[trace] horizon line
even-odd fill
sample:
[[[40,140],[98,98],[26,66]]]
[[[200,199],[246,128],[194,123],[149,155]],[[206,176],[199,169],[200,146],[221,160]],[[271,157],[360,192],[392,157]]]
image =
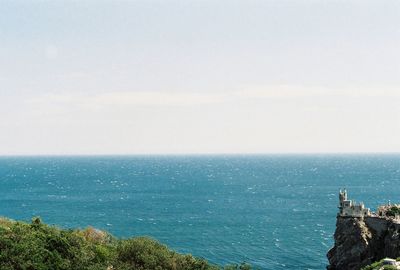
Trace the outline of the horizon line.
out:
[[[0,158],[15,157],[115,157],[156,156],[298,156],[325,155],[329,156],[336,155],[348,156],[357,155],[400,155],[400,152],[395,151],[391,152],[378,151],[364,152],[358,152],[353,152],[259,152],[261,153],[253,152],[236,152],[204,153],[197,153],[193,152],[183,153],[113,153],[81,154],[43,154],[45,153],[37,154],[0,154]]]

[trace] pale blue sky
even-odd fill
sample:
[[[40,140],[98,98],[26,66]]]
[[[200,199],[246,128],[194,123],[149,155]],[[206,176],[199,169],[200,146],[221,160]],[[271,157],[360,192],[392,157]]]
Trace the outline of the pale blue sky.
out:
[[[206,153],[357,152],[400,152],[400,1],[286,1],[220,0],[174,1],[170,0],[111,1],[0,1],[0,154],[107,154]]]

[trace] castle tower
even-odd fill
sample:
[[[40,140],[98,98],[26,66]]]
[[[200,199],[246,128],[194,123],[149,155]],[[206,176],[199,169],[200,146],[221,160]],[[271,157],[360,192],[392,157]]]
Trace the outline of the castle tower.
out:
[[[345,188],[342,192],[341,188],[339,191],[339,201],[341,206],[345,200],[346,201],[348,200],[347,197],[347,192]]]
[[[343,209],[345,206],[345,202],[347,201],[348,203],[347,192],[345,188],[342,192],[341,188],[339,191],[339,214],[343,215]]]

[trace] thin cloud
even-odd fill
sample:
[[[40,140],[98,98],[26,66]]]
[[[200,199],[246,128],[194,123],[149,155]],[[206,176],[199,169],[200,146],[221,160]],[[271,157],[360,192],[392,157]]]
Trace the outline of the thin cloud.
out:
[[[313,87],[282,85],[276,86],[255,86],[243,87],[241,90],[208,92],[156,91],[127,91],[107,92],[91,95],[86,95],[73,93],[53,94],[47,94],[34,98],[28,100],[27,103],[40,106],[63,106],[67,107],[74,106],[92,109],[98,109],[117,106],[121,107],[138,106],[194,106],[212,104],[235,103],[248,100],[279,99],[287,99],[324,97],[329,98],[333,97],[350,98],[369,98],[373,97],[400,98],[400,89],[394,88],[343,88],[335,88]]]
[[[80,106],[84,107],[97,108],[113,106],[189,106],[211,104],[224,102],[227,97],[225,94],[185,92],[175,92],[134,91],[130,92],[111,92],[92,95],[66,94],[48,94],[28,100],[28,103],[37,105],[50,104],[55,104],[63,106]]]
[[[262,85],[258,86],[244,86],[239,90],[234,93],[237,97],[250,99],[271,98],[296,98],[303,97],[320,96],[326,94],[330,89],[308,87],[287,85],[275,85],[267,86]]]
[[[274,86],[252,86],[242,87],[241,90],[235,92],[236,96],[241,98],[254,99],[288,98],[327,97],[359,98],[366,97],[392,97],[396,98],[400,97],[400,88],[392,87],[346,87],[330,88],[324,87],[288,85],[276,85]]]

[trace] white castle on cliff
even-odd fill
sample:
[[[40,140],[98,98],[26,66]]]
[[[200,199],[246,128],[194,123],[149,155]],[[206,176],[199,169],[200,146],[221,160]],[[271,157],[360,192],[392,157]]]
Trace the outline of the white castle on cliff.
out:
[[[371,216],[371,212],[369,208],[365,208],[364,204],[361,202],[362,203],[357,203],[353,200],[348,200],[347,196],[347,192],[345,188],[342,192],[342,190],[339,191],[339,216],[346,217],[360,217]]]

